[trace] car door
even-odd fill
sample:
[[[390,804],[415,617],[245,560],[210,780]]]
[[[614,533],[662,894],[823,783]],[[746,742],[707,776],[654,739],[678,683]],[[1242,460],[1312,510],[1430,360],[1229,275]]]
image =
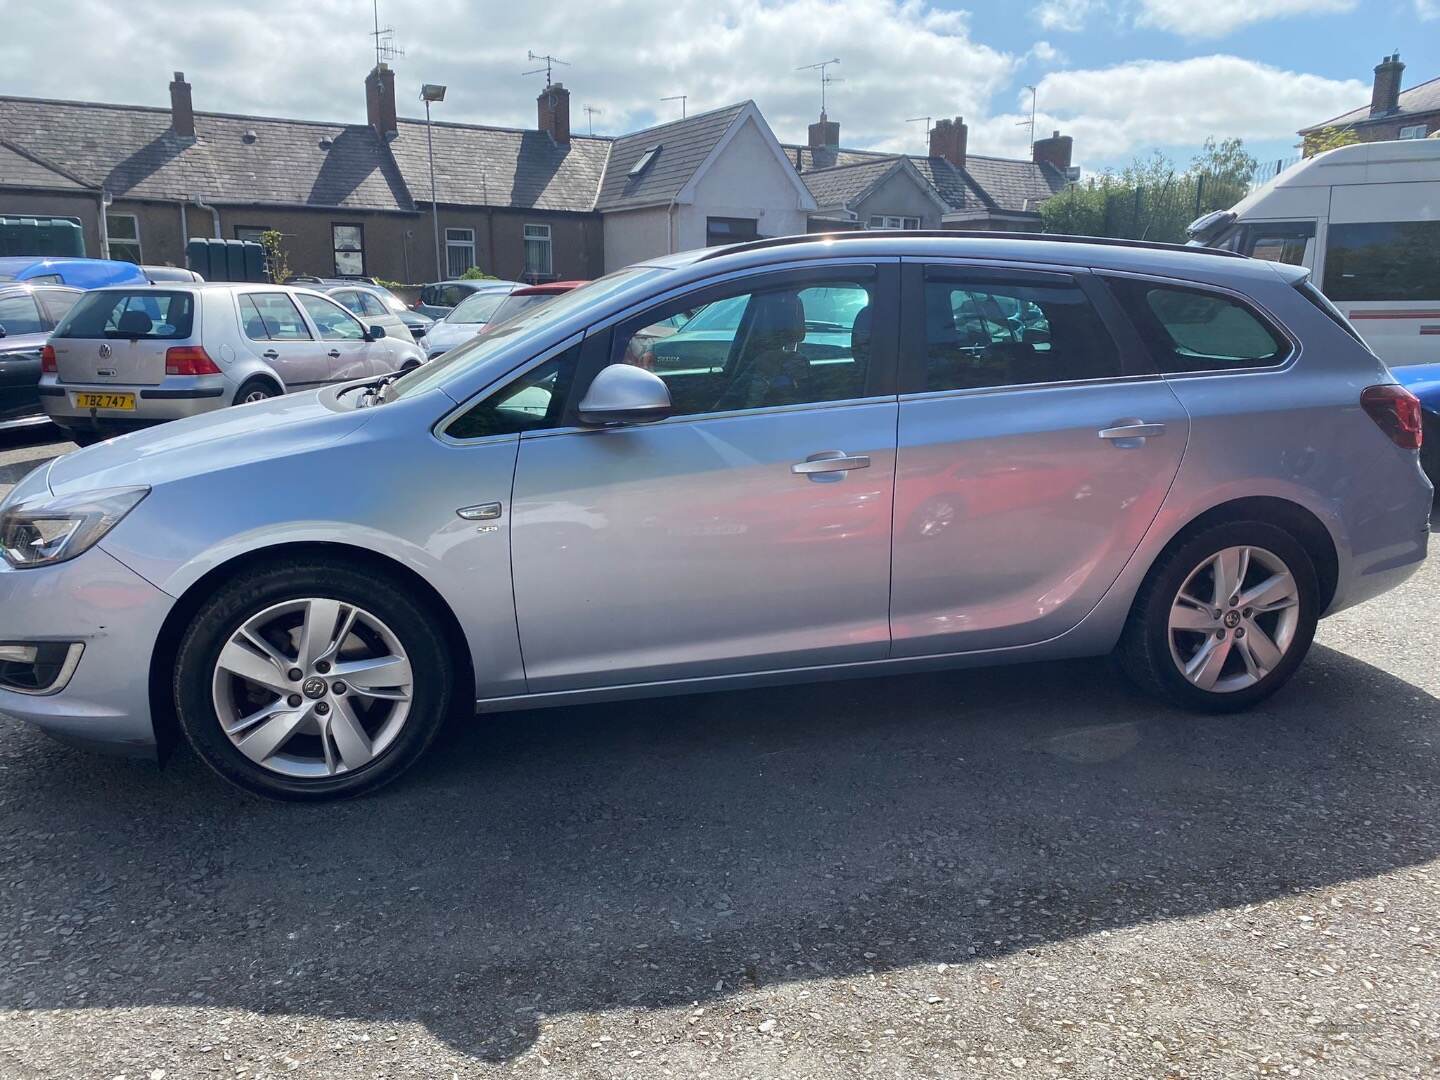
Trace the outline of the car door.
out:
[[[1051,638],[1077,625],[1116,579],[1160,508],[1187,444],[1190,419],[1108,294],[1084,270],[1048,271],[909,261],[905,264],[891,618],[895,657],[948,653],[1026,644]]]
[[[539,692],[881,659],[889,650],[888,612],[896,402],[894,387],[897,264],[868,262],[750,275],[673,300],[591,335],[571,400],[579,399],[595,370],[642,356],[669,388],[675,412],[661,422],[590,430],[567,426],[522,433],[510,509],[514,589],[528,687]],[[719,356],[687,364],[667,355],[653,328],[676,315],[743,295],[746,309]],[[813,330],[810,309],[822,287],[856,294],[850,325]]]
[[[327,297],[300,291],[296,295],[324,345],[330,362],[330,380],[345,381],[388,372],[395,369],[384,341],[369,341],[367,331],[354,316]]]
[[[40,351],[45,341],[45,334],[51,327],[44,318],[30,292],[26,290],[16,290],[7,294],[0,294],[0,326],[5,333],[0,339],[0,423],[39,413],[39,408],[36,388],[40,377]]]
[[[252,354],[271,366],[280,375],[287,391],[292,392],[324,384],[331,380],[332,360],[327,354],[329,347],[317,338],[290,295],[285,292],[272,290],[241,293],[237,299],[243,341]]]

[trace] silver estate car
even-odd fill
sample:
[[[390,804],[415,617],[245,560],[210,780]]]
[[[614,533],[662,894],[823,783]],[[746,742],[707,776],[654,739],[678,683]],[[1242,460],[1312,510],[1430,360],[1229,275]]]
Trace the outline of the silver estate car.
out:
[[[1306,655],[1318,619],[1400,585],[1426,557],[1432,490],[1418,464],[1418,409],[1298,267],[1167,246],[947,234],[860,232],[778,239],[675,255],[617,272],[542,306],[405,376],[374,378],[182,421],[59,458],[19,483],[0,509],[0,710],[71,741],[149,754],[179,732],[218,774],[256,793],[303,800],[358,794],[394,778],[423,754],[447,714],[1111,653],[1144,689],[1187,709],[1224,712],[1254,705],[1286,683]],[[718,303],[744,310],[687,336],[684,326]]]
[[[120,432],[321,385],[417,367],[426,357],[403,326],[392,336],[382,324],[366,325],[329,297],[308,289],[258,284],[164,282],[157,285],[118,286],[87,292],[51,335],[43,354],[39,394],[46,415],[75,441],[84,446]]]

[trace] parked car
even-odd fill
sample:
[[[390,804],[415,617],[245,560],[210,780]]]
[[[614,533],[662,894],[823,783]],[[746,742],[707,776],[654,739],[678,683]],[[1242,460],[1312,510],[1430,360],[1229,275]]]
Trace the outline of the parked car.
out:
[[[429,316],[411,309],[389,289],[364,279],[316,279],[313,284],[317,289],[330,295],[363,320],[374,317],[379,325],[391,326],[389,322],[382,322],[376,317],[383,314],[394,317],[402,323],[414,341],[419,342],[425,335],[435,320]],[[377,306],[384,311],[376,311]]]
[[[1432,481],[1440,485],[1440,258],[1440,140],[1410,140],[1359,143],[1318,154],[1283,171],[1228,210],[1208,214],[1190,225],[1193,242],[1314,270],[1324,293],[1348,319],[1355,332],[1386,362],[1398,382],[1417,394],[1422,403],[1428,447],[1423,456]]]
[[[83,258],[55,257],[0,257],[0,282],[29,282],[35,284],[62,284],[83,289],[97,288],[116,284],[143,283],[148,280],[141,268],[129,262]]]
[[[147,280],[152,283],[169,282],[188,282],[197,283],[204,282],[205,278],[197,272],[187,268],[168,265],[142,265],[140,268]]]
[[[427,335],[425,342],[427,354],[432,359],[479,335],[515,287],[506,285],[472,293],[445,316],[434,323]]]
[[[56,459],[21,482],[0,507],[0,608],[5,614],[0,710],[67,738],[145,754],[177,728],[216,773],[255,793],[302,800],[355,795],[395,778],[424,753],[446,716],[832,678],[1116,653],[1137,684],[1180,707],[1221,713],[1257,705],[1291,679],[1321,618],[1401,585],[1426,557],[1432,490],[1418,464],[1419,408],[1376,357],[1348,333],[1301,269],[1177,247],[997,235],[863,232],[766,240],[657,258],[558,297],[403,377],[369,377],[304,396],[191,419]],[[723,362],[661,373],[628,363],[631,337],[678,315],[744,297]],[[1046,336],[1038,342],[971,334],[960,315],[979,293],[1037,306]],[[849,348],[807,341],[820,313],[849,321]]]
[[[76,442],[85,445],[125,431],[327,384],[404,370],[422,364],[424,355],[411,339],[390,338],[382,325],[366,326],[329,297],[311,290],[250,283],[175,284],[107,288],[86,294],[53,333],[42,353],[43,372],[38,390],[46,414]]]
[[[50,333],[83,294],[82,290],[56,285],[0,284],[0,430],[45,423],[47,419],[41,407],[38,392],[41,370],[41,351]]]
[[[589,283],[581,280],[569,280],[527,286],[513,287],[492,313],[488,322],[481,330],[482,334],[511,320],[557,297]]]
[[[471,294],[489,289],[507,287],[512,289],[519,287],[522,283],[495,279],[466,279],[437,282],[422,286],[419,297],[412,309],[435,319],[440,319]]]

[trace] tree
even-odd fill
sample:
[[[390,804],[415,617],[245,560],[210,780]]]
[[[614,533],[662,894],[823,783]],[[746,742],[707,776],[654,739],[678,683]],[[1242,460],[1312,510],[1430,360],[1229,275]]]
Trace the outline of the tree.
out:
[[[1319,153],[1345,146],[1355,144],[1361,140],[1353,128],[1331,126],[1305,136],[1304,140],[1303,153],[1304,157],[1311,157]]]
[[[1224,139],[1218,143],[1213,136],[1207,138],[1201,151],[1192,161],[1191,172],[1204,174],[1217,180],[1240,181],[1248,183],[1258,167],[1258,161],[1245,150],[1241,138]]]
[[[460,280],[496,280],[493,275],[487,274],[477,266],[472,266],[461,275]]]
[[[288,261],[288,254],[283,247],[284,237],[280,230],[270,229],[261,233],[260,242],[265,254],[267,271],[273,284],[285,284],[292,276]]]

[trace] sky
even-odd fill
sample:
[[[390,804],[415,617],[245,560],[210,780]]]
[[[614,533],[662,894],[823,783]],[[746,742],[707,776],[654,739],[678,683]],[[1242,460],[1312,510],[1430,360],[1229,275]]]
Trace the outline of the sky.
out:
[[[1036,131],[1072,134],[1076,163],[1093,173],[1159,150],[1185,165],[1207,138],[1241,137],[1254,155],[1266,161],[1295,155],[1296,129],[1368,103],[1374,65],[1397,49],[1406,63],[1406,88],[1440,75],[1440,0],[722,0],[554,0],[527,4],[494,0],[380,0],[379,17],[405,55],[393,57],[402,115],[423,116],[417,93],[422,81],[448,85],[437,119],[534,128],[536,95],[544,84],[529,51],[563,58],[555,77],[572,90],[572,129],[614,135],[678,116],[681,104],[659,99],[685,93],[690,114],[754,98],[781,141],[803,141],[820,108],[819,72],[798,68],[835,57],[827,110],[848,147],[924,153],[924,117],[964,116],[971,153],[1028,157],[1031,92],[1036,87]],[[199,110],[363,123],[364,75],[374,63],[372,0],[194,0],[183,8],[168,0],[0,0],[0,94],[167,106],[171,72],[185,71]]]

